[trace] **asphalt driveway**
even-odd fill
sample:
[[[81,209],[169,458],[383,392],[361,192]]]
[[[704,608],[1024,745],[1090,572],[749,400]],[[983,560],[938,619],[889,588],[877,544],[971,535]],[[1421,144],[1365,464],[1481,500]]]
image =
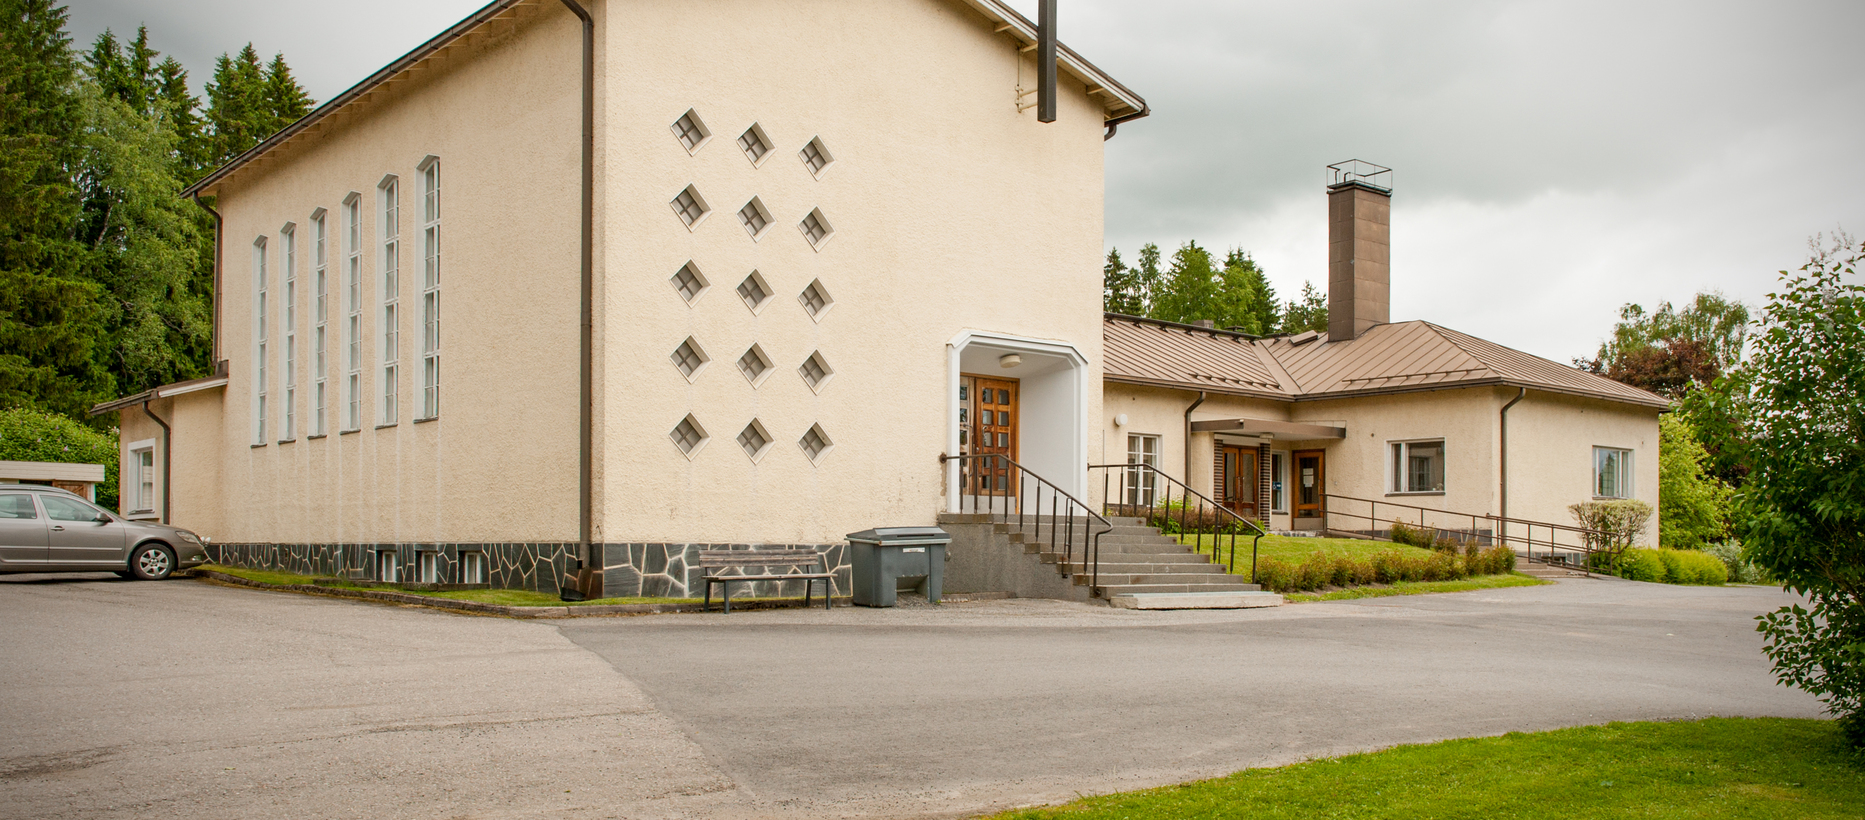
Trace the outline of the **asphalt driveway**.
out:
[[[171,581],[138,584],[106,576],[0,578],[0,817],[946,817],[1401,743],[1617,720],[1730,715],[1818,716],[1814,699],[1772,683],[1751,618],[1789,599],[1776,589],[1695,589],[1610,581],[1227,612],[1137,612],[1027,599],[873,611],[849,608],[523,622]]]

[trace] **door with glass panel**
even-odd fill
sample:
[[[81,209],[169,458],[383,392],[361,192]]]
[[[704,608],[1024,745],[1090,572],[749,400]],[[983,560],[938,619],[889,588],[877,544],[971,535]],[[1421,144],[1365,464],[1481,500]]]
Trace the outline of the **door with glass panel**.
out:
[[[981,455],[1002,455],[1013,461],[1018,458],[1018,384],[1016,380],[966,376],[961,385],[961,444],[963,453]],[[1005,459],[968,459],[966,480],[967,492],[973,495],[1013,495],[1016,490],[1016,473]]]
[[[1218,450],[1219,462],[1217,472],[1219,480],[1217,500],[1232,511],[1249,518],[1257,518],[1259,483],[1258,455],[1256,449],[1221,444]]]
[[[36,507],[32,494],[24,492],[0,493],[0,569],[16,569],[46,564],[48,552],[48,526]]]
[[[1294,501],[1294,518],[1320,518],[1325,510],[1325,461],[1324,450],[1294,451],[1292,458],[1294,463],[1296,491]]]
[[[1158,489],[1158,478],[1153,470],[1130,468],[1125,470],[1123,503],[1128,508],[1121,514],[1144,516],[1155,503],[1155,495]],[[1157,468],[1159,462],[1160,436],[1140,434],[1128,434],[1126,464],[1145,465]]]

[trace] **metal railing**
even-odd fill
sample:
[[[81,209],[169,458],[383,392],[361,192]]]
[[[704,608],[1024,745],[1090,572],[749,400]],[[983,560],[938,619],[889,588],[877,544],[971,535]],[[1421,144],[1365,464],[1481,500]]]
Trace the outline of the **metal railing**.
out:
[[[1090,590],[1098,590],[1099,537],[1112,530],[1113,524],[1091,507],[1007,456],[999,454],[940,455],[940,463],[959,462],[959,484],[947,491],[959,493],[959,512],[975,514],[986,514],[1030,537],[1028,543],[1042,544],[1045,536],[1044,507],[1047,503],[1047,551],[1061,556],[1057,564],[1063,577],[1069,577],[1078,552],[1090,579]]]
[[[1471,540],[1509,546],[1531,561],[1536,560],[1538,548],[1546,550],[1542,562],[1575,568],[1590,576],[1592,570],[1601,568],[1594,555],[1602,555],[1615,573],[1619,556],[1624,548],[1617,534],[1574,526],[1535,521],[1496,515],[1455,512],[1383,500],[1361,498],[1330,493],[1324,495],[1324,529],[1389,541],[1391,528],[1394,523],[1436,534],[1441,532],[1469,536]],[[1368,522],[1371,526],[1362,530],[1334,527],[1333,516]],[[1367,505],[1367,513],[1351,512],[1335,507],[1334,500]],[[1389,515],[1410,513],[1413,518],[1379,517],[1381,507],[1389,508]],[[1520,535],[1511,534],[1509,525],[1520,526],[1525,531]],[[1455,526],[1466,521],[1470,524],[1467,529]],[[1542,530],[1543,537],[1537,541],[1536,530]]]
[[[1090,474],[1100,469],[1103,480],[1103,510],[1117,516],[1140,518],[1165,533],[1182,538],[1191,536],[1196,549],[1201,549],[1206,534],[1211,535],[1212,561],[1217,563],[1222,540],[1228,537],[1227,571],[1235,575],[1236,543],[1238,535],[1252,536],[1250,582],[1255,584],[1259,541],[1267,532],[1256,522],[1215,501],[1151,465],[1140,463],[1089,465]],[[1110,493],[1110,488],[1118,493],[1118,502]],[[1114,485],[1117,470],[1119,481]]]

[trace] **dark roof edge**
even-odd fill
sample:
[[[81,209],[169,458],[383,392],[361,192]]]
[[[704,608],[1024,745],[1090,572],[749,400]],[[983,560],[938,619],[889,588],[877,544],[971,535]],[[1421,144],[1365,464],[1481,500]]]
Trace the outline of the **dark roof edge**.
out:
[[[1057,42],[1059,62],[1072,63],[1076,73],[1086,75],[1105,88],[1118,92],[1116,96],[1125,105],[1133,109],[1133,113],[1111,118],[1108,122],[1124,122],[1150,115],[1150,106],[1142,97],[1110,76],[1064,43]],[[1019,36],[1035,41],[1037,24],[1000,0],[965,0],[969,5],[996,17],[1018,29]]]
[[[1137,324],[1149,324],[1169,329],[1180,329],[1232,337],[1244,341],[1253,341],[1265,338],[1227,329],[1203,326],[1109,312],[1104,312],[1104,321],[1119,321]]]
[[[1188,382],[1148,379],[1141,377],[1107,375],[1104,370],[1102,381],[1137,386],[1195,392],[1204,392],[1274,401],[1294,401],[1294,397],[1282,392],[1255,391],[1243,388],[1233,388]]]
[[[458,23],[397,59],[301,118],[279,130],[252,148],[234,158],[182,191],[180,196],[187,197],[197,195],[259,156],[288,140],[293,136],[371,91],[411,65],[429,56],[510,8],[520,4],[524,0],[494,0]]]
[[[92,416],[123,409],[149,401],[160,399],[225,385],[228,381],[227,362],[222,361],[212,375],[158,386],[132,395],[95,405],[88,411],[88,415]]]
[[[1501,377],[1448,382],[1357,390],[1302,394],[1291,400],[1298,402],[1344,400],[1370,396],[1441,391],[1445,390],[1487,387],[1512,387],[1618,404],[1647,407],[1662,410],[1669,409],[1670,402],[1659,397],[1658,403],[1633,400],[1629,398]]]

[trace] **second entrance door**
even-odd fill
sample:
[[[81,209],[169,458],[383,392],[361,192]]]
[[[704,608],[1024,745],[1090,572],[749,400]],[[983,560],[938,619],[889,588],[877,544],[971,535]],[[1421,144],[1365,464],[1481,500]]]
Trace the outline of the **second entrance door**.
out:
[[[961,411],[963,435],[961,443],[967,454],[997,454],[1013,460],[1018,459],[1018,382],[1013,379],[998,379],[967,375],[961,385]],[[1016,475],[1009,463],[1000,459],[975,459],[966,481],[969,492],[974,495],[1014,494]]]
[[[1258,512],[1259,472],[1257,449],[1221,444],[1218,451],[1219,462],[1216,474],[1220,482],[1216,500],[1234,512],[1251,519],[1259,518]]]

